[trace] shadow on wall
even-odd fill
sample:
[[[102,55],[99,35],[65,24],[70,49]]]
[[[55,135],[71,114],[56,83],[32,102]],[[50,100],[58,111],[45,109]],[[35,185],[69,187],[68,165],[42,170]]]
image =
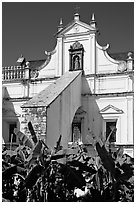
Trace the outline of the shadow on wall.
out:
[[[100,138],[103,140],[102,132],[102,128],[103,120],[101,113],[100,115],[100,110],[97,103],[98,97],[92,93],[94,91],[92,90],[91,89],[91,84],[89,87],[90,80],[87,80],[85,76],[82,76],[82,106],[86,113],[84,120],[84,134],[83,143],[86,144],[90,143],[91,140],[93,140],[93,138]]]
[[[15,109],[13,102],[10,100],[10,96],[6,87],[4,85],[2,88],[2,119],[2,132],[3,144],[7,144],[7,146],[12,142],[14,144],[18,142],[18,141],[15,134],[14,133],[14,129],[16,126],[19,130],[20,129],[20,125],[19,118],[20,117],[19,113],[16,112]]]

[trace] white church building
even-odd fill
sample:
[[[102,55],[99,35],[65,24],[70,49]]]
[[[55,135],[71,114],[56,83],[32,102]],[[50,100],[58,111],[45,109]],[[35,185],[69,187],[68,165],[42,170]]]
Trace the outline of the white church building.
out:
[[[3,67],[2,72],[3,76],[2,85],[2,94],[3,98],[2,105],[2,131],[3,143],[8,144],[11,142],[11,136],[13,136],[12,141],[15,145],[19,142],[14,133],[15,126],[25,134],[29,136],[28,122],[31,121],[37,136],[44,140],[49,147],[54,147],[60,135],[62,135],[62,146],[67,148],[69,144],[78,141],[88,147],[94,138],[100,138],[105,142],[109,135],[110,147],[118,147],[123,146],[126,153],[133,156],[134,140],[134,85],[133,53],[108,54],[108,49],[109,45],[103,46],[99,45],[97,41],[98,31],[94,14],[89,24],[82,22],[78,13],[74,13],[74,20],[64,27],[61,19],[56,36],[56,46],[54,50],[50,52],[45,51],[45,59],[28,61],[22,56],[18,60],[14,66]]]

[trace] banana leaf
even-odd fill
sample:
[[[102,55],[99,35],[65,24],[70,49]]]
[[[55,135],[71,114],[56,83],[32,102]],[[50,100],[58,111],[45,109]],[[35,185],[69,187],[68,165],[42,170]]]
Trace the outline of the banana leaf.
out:
[[[74,168],[70,167],[71,166],[61,164],[61,168],[60,170],[63,175],[64,175],[64,179],[66,186],[70,189],[72,189],[76,187],[79,188],[81,188],[86,185],[85,179],[84,178],[81,172],[82,171],[79,171]]]
[[[113,176],[115,172],[115,164],[112,158],[108,153],[107,150],[106,150],[104,145],[103,144],[102,148],[98,142],[96,144],[96,148],[99,155],[102,161],[105,168],[112,173]]]
[[[40,141],[42,140],[39,140],[35,147],[26,160],[27,164],[26,162],[26,167],[31,165],[34,164],[35,164],[37,157],[41,156],[42,144],[44,144]]]
[[[121,148],[120,146],[116,152],[116,156],[121,157],[123,156],[124,149],[121,145]]]
[[[124,163],[123,164],[120,168],[122,169],[124,173],[121,174],[120,177],[121,180],[129,180],[134,174],[133,170],[134,171],[133,167],[129,164],[125,163]]]
[[[10,167],[10,164],[3,160],[2,161],[2,167],[4,165],[6,167]]]
[[[25,180],[25,187],[29,188],[30,189],[34,186],[37,180],[41,175],[44,169],[44,167],[40,165],[35,165],[37,166],[34,166],[27,176]]]
[[[55,160],[60,159],[65,157],[65,154],[58,155],[56,154],[51,156],[51,160]]]
[[[18,153],[20,156],[23,162],[24,161],[25,163],[25,156],[22,150],[21,149]]]
[[[7,155],[12,156],[17,154],[16,151],[12,150],[6,150],[1,154],[3,155]]]
[[[36,157],[40,155],[42,147],[42,143],[41,140],[39,140],[34,149],[32,155],[32,157]]]
[[[24,145],[30,147],[32,149],[33,148],[33,144],[31,140],[23,133],[21,131],[17,130],[17,127],[16,129],[15,127],[14,132],[18,138],[18,142],[19,140],[20,145]]]
[[[9,168],[8,168],[3,172],[2,173],[2,179],[6,180],[10,178],[12,175],[17,173],[23,175],[23,176],[26,175],[26,169],[15,165],[16,166],[13,166]]]
[[[88,173],[95,174],[96,172],[96,170],[95,169],[90,167],[85,164],[83,164],[83,163],[76,160],[71,161],[67,162],[68,165],[75,167],[80,167],[78,168],[82,171],[90,172]]]
[[[62,149],[62,146],[60,145],[62,136],[61,134],[57,142],[56,143],[56,147],[54,147],[55,151],[55,153]]]
[[[2,197],[2,202],[12,202],[10,200],[3,198]]]
[[[37,138],[34,130],[31,122],[29,120],[28,124],[28,128],[32,136],[32,139],[36,145],[37,141]]]

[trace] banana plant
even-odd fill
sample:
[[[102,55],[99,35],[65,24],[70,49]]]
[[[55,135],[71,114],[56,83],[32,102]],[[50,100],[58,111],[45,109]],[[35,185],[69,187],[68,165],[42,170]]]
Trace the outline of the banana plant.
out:
[[[89,155],[84,145],[75,144],[73,147],[65,149],[61,146],[61,140],[62,136],[59,137],[53,150],[48,147],[42,140],[38,139],[32,142],[30,138],[17,131],[16,132],[19,138],[20,144],[19,146],[12,155],[8,155],[4,150],[3,155],[3,171],[2,175],[3,193],[3,200],[33,202],[73,202],[83,201],[84,202],[101,202],[125,201],[129,202],[134,200],[134,174],[133,169],[134,165],[133,159],[127,155],[123,154],[122,148],[118,149],[114,154],[111,154],[106,150],[105,145],[102,141],[96,139],[96,141],[92,143],[97,152],[96,156]],[[80,196],[76,196],[75,191],[76,189],[80,189],[84,193]],[[36,135],[31,128],[31,133],[34,137]],[[10,156],[9,160],[5,159]],[[28,125],[32,128],[32,125]]]

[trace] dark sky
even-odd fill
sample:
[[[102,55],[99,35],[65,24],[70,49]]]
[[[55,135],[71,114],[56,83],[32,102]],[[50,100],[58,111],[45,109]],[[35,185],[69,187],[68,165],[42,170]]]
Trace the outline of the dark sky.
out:
[[[55,48],[56,42],[54,35],[56,33],[60,18],[63,18],[63,24],[64,26],[73,20],[73,16],[75,11],[76,4],[80,7],[79,12],[80,16],[80,20],[84,22],[89,24],[91,18],[91,14],[95,12],[95,16],[100,33],[98,40],[99,44],[102,45],[110,44],[109,53],[133,51],[134,47],[134,3],[132,2],[76,2],[19,2],[3,2],[2,5],[2,65],[5,66],[10,65],[14,65],[16,61],[21,54],[28,60],[45,59],[44,50],[51,51]]]

